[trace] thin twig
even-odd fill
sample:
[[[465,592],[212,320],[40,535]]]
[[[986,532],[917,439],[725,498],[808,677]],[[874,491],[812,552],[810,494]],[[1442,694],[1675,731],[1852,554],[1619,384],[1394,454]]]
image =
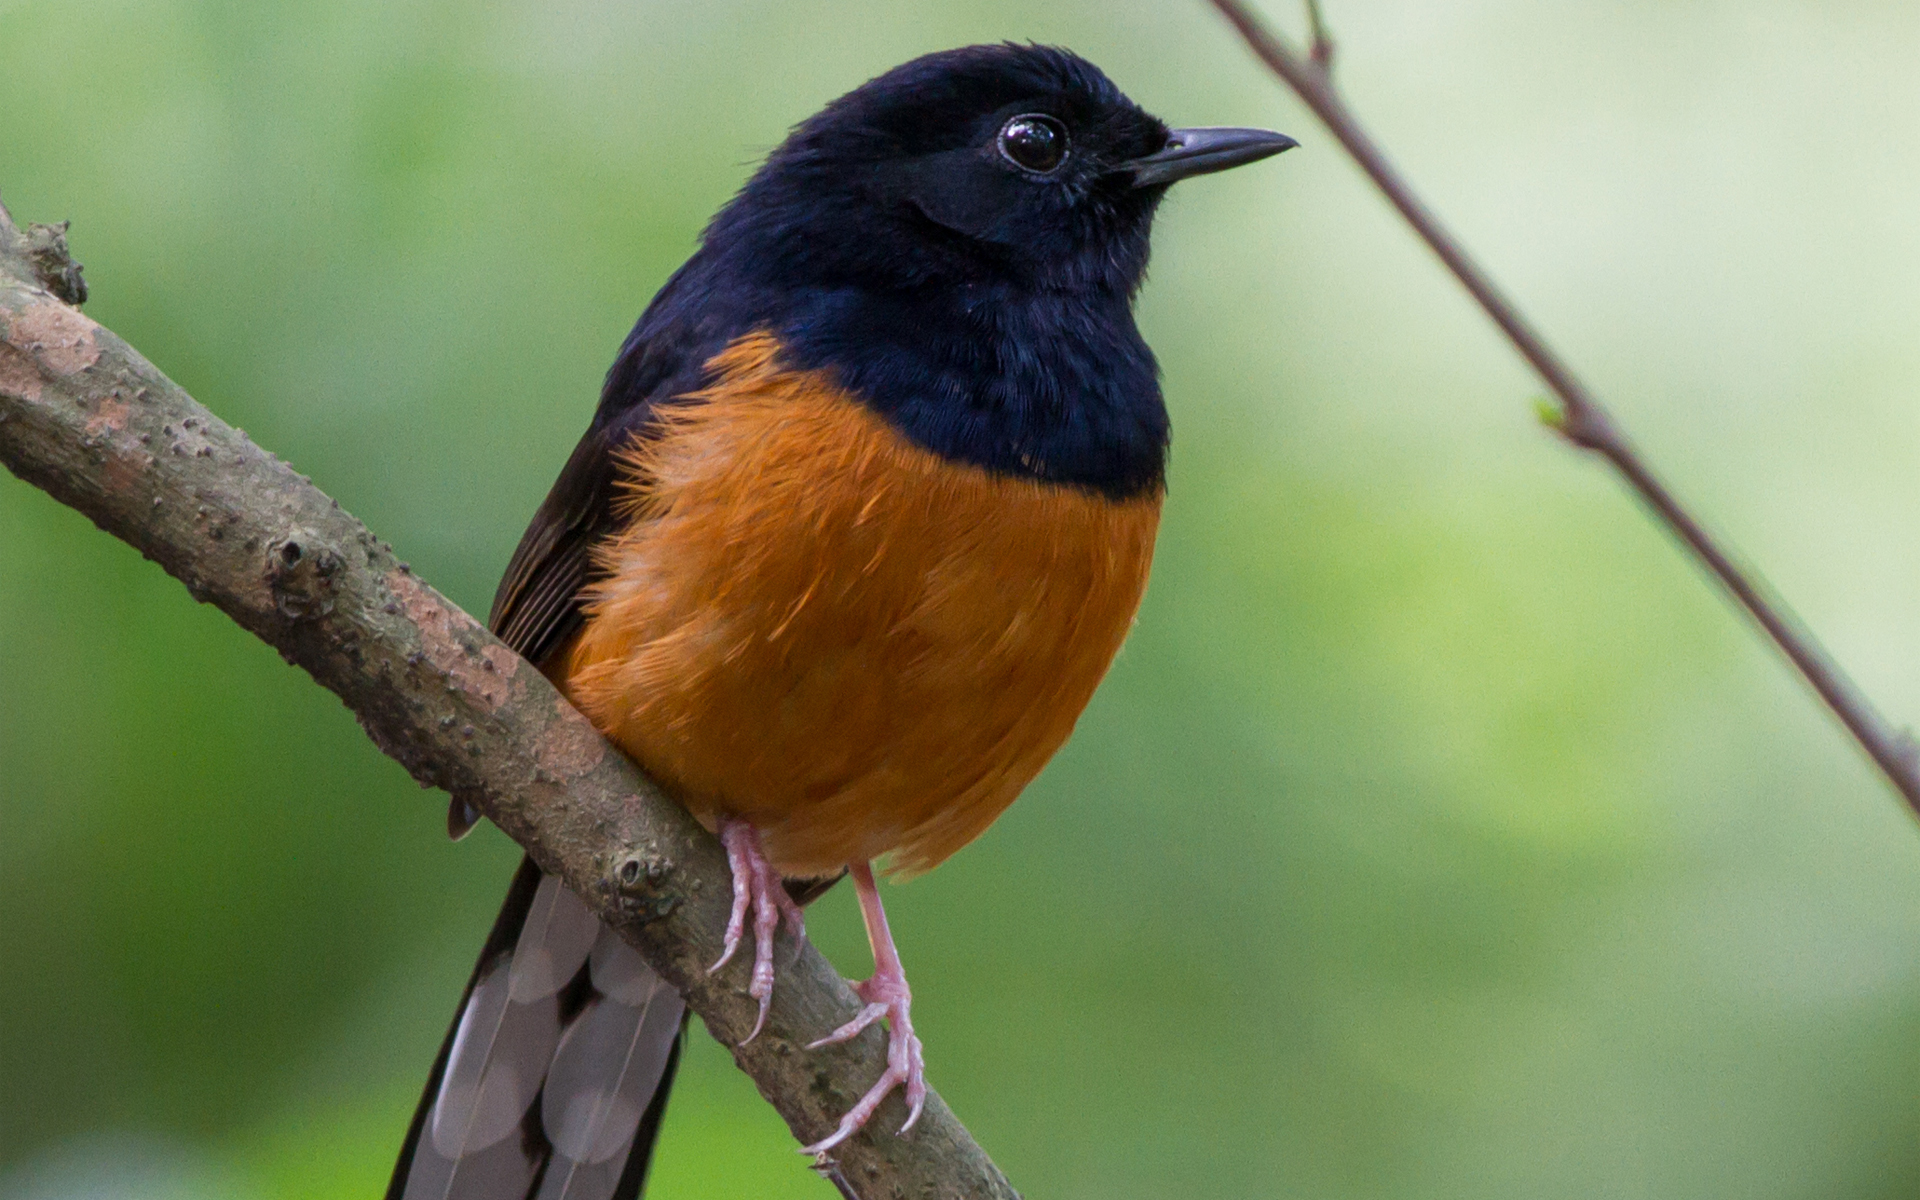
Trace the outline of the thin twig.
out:
[[[1414,192],[1348,108],[1325,71],[1270,30],[1239,0],[1208,0],[1230,21],[1255,54],[1315,112],[1396,208],[1498,326],[1561,402],[1547,422],[1571,443],[1608,460],[1669,529],[1735,597],[1851,733],[1916,813],[1920,813],[1920,755],[1911,736],[1891,727],[1803,625],[1751,568],[1743,567],[1675,497],[1646,464],[1609,413]],[[1316,44],[1325,36],[1316,4],[1308,1]]]
[[[844,1200],[862,1200],[837,1163],[830,1160],[813,1167],[816,1173],[834,1186]]]

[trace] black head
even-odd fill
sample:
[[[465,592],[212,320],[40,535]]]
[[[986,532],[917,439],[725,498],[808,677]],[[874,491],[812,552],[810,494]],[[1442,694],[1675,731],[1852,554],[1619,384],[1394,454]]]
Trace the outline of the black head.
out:
[[[996,44],[924,56],[871,80],[801,124],[709,225],[701,249],[653,300],[609,376],[600,422],[641,427],[649,404],[701,386],[701,366],[731,339],[761,329],[778,335],[790,366],[827,371],[916,443],[938,454],[998,472],[1094,489],[1119,498],[1153,492],[1162,484],[1168,425],[1154,360],[1132,321],[1131,302],[1145,272],[1152,215],[1170,183],[1266,157],[1295,145],[1280,134],[1244,129],[1171,129],[1128,99],[1096,67],[1063,49]]]
[[[777,229],[788,244],[777,257],[783,270],[802,265],[829,276],[845,273],[905,285],[995,275],[1045,287],[1135,289],[1145,270],[1152,213],[1175,180],[1267,157],[1295,145],[1290,138],[1260,130],[1174,130],[1129,100],[1096,66],[1064,50],[1041,46],[987,45],[925,55],[869,81],[797,127],[710,231],[709,237],[760,241],[754,234]],[[807,236],[797,247],[788,236],[798,230]]]

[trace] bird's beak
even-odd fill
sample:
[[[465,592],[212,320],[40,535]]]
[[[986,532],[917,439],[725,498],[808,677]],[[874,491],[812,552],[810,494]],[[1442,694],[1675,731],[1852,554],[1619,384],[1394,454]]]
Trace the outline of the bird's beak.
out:
[[[1169,184],[1190,177],[1219,171],[1257,161],[1296,147],[1299,143],[1285,135],[1261,129],[1229,127],[1197,127],[1172,130],[1163,149],[1124,165],[1132,173],[1134,186],[1143,187]]]

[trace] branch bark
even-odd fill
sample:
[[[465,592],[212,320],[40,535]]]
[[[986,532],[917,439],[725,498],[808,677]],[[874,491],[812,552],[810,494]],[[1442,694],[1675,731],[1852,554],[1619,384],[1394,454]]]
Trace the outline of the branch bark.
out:
[[[1605,458],[1692,556],[1729,591],[1867,753],[1915,814],[1920,816],[1920,750],[1911,734],[1889,724],[1811,633],[1753,569],[1742,564],[1664,484],[1601,403],[1420,198],[1357,119],[1332,82],[1332,47],[1316,0],[1307,0],[1312,47],[1305,56],[1267,27],[1242,0],[1209,0],[1266,66],[1308,105],[1559,399],[1559,410],[1542,413],[1547,424],[1574,446]]]
[[[562,699],[539,672],[409,570],[390,548],[307,479],[202,407],[123,341],[65,302],[85,297],[78,270],[65,253],[64,226],[18,229],[0,205],[0,463],[137,549],[342,698],[375,743],[421,782],[469,801],[571,888],[678,989],[803,1143],[824,1137],[885,1067],[886,1037],[877,1027],[845,1045],[809,1052],[804,1045],[850,1019],[861,1007],[847,983],[811,945],[779,947],[784,968],[765,1030],[744,1048],[758,1009],[746,993],[751,956],[712,976],[731,900],[730,873],[721,846]],[[819,1168],[845,1193],[865,1198],[1018,1198],[1015,1190],[935,1094],[910,1136],[892,1134],[907,1115],[897,1092],[865,1131]]]

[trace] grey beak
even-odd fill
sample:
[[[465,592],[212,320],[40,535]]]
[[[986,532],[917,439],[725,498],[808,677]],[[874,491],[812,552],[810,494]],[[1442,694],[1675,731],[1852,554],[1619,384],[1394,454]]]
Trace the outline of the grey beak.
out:
[[[1230,127],[1197,127],[1172,130],[1164,149],[1127,163],[1125,167],[1133,173],[1133,186],[1142,187],[1170,184],[1185,178],[1219,171],[1257,161],[1296,147],[1297,141],[1282,134],[1261,129]]]

